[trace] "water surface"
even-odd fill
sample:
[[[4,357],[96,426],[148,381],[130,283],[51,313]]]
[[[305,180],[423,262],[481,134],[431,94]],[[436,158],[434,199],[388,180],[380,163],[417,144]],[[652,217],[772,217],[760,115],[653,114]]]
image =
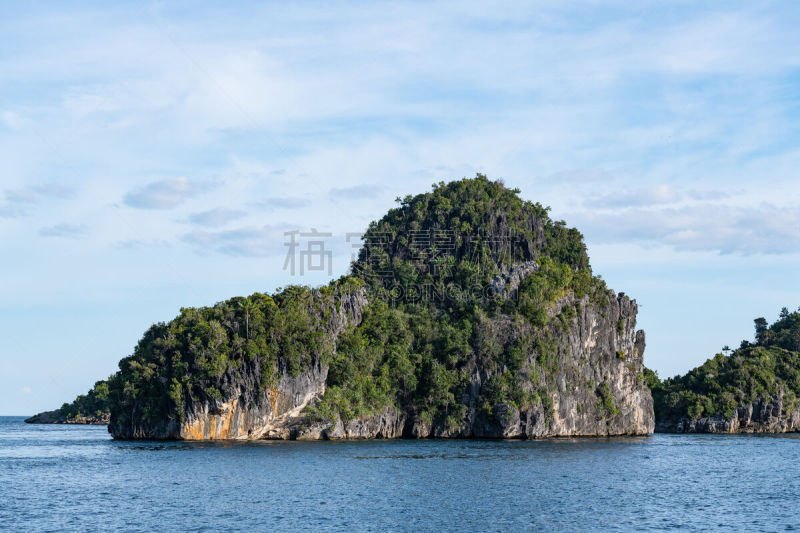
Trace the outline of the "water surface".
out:
[[[22,417],[0,417],[0,529],[12,531],[118,530],[131,531],[286,531],[309,530],[364,531],[584,531],[673,530],[788,531],[800,528],[800,436],[691,436],[657,435],[646,438],[541,440],[537,441],[384,441],[201,443],[112,441],[103,426],[25,425]]]

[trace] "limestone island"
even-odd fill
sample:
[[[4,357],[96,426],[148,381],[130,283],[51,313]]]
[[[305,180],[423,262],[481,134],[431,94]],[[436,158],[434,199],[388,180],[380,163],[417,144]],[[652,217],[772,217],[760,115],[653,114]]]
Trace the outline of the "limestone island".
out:
[[[521,199],[518,192],[482,176],[434,185],[431,192],[397,199],[399,205],[368,226],[361,249],[348,274],[322,287],[288,286],[271,295],[258,293],[199,308],[183,308],[175,319],[149,327],[131,354],[120,361],[118,371],[70,404],[25,420],[32,423],[104,423],[115,439],[175,439],[186,440],[432,438],[522,438],[647,435],[653,432],[760,432],[797,431],[800,423],[797,407],[800,384],[800,313],[785,312],[770,328],[764,319],[756,320],[756,343],[745,342],[729,355],[719,354],[685,376],[663,380],[644,366],[645,332],[636,329],[637,303],[623,293],[615,293],[592,271],[581,232],[549,217],[549,208]]]

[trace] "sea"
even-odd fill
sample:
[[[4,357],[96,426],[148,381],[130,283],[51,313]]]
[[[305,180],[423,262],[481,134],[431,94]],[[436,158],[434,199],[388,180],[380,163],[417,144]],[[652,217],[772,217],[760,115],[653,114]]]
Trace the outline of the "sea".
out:
[[[794,531],[800,529],[800,435],[654,435],[649,437],[557,439],[522,441],[476,440],[435,440],[199,442],[125,442],[112,440],[104,426],[26,425],[23,417],[0,417],[0,531],[146,531],[382,531]]]

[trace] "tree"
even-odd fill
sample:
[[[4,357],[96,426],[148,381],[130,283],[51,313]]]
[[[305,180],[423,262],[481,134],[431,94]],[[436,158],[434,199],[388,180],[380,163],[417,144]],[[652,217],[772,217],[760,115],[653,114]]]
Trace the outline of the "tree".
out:
[[[249,339],[249,321],[251,313],[254,307],[252,301],[248,298],[243,298],[240,302],[239,306],[244,315],[246,324],[246,338]]]
[[[764,335],[767,330],[768,324],[765,318],[759,317],[754,320],[755,328],[755,337],[756,343],[761,344],[764,339]]]

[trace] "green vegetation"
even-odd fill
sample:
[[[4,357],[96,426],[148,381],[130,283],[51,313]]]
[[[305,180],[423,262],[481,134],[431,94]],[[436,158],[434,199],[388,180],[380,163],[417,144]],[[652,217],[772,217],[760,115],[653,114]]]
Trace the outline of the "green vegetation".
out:
[[[222,401],[222,390],[242,378],[246,367],[258,376],[258,385],[262,390],[272,386],[282,370],[295,377],[312,362],[313,358],[324,356],[333,346],[326,346],[325,326],[342,294],[348,294],[362,285],[358,280],[343,278],[328,286],[316,290],[292,285],[272,296],[256,293],[246,298],[234,298],[210,307],[181,309],[180,315],[168,323],[155,324],[145,333],[132,354],[119,362],[120,371],[108,381],[114,414],[121,423],[184,417],[186,402],[201,399]]]
[[[555,336],[583,314],[580,306],[564,305],[555,313],[557,302],[571,293],[604,307],[610,295],[603,281],[592,274],[581,233],[560,221],[551,221],[546,207],[519,199],[518,192],[482,176],[435,185],[432,192],[398,199],[400,205],[369,226],[359,258],[352,264],[352,274],[317,290],[292,285],[271,296],[259,293],[222,302],[210,307],[183,309],[173,321],[152,325],[108,384],[113,416],[122,427],[183,418],[188,407],[199,400],[222,402],[237,383],[247,380],[254,395],[273,386],[283,374],[296,376],[318,360],[329,366],[326,393],[318,404],[305,410],[308,416],[319,420],[350,419],[394,405],[430,423],[459,427],[468,409],[462,400],[477,369],[489,373],[479,403],[488,413],[500,402],[520,408],[541,403],[552,414],[552,375],[559,367]],[[364,291],[370,304],[364,309],[362,322],[334,336],[331,319],[343,300]],[[519,264],[529,265],[526,278],[505,292],[493,292],[490,283]],[[603,396],[602,403],[613,413],[613,398]]]
[[[477,368],[488,371],[492,377],[484,387],[478,403],[489,413],[495,404],[504,403],[521,408],[542,402],[551,411],[553,406],[545,384],[559,366],[549,326],[554,303],[573,291],[579,298],[587,294],[604,305],[608,292],[603,281],[592,276],[581,233],[547,217],[548,208],[519,199],[518,192],[480,175],[476,178],[434,185],[432,192],[398,199],[400,206],[369,226],[360,255],[352,270],[369,286],[372,301],[361,325],[341,336],[331,361],[328,389],[319,406],[309,410],[314,417],[331,419],[338,414],[344,421],[391,405],[414,412],[424,421],[459,428],[468,409],[461,401]],[[492,298],[392,299],[388,287],[432,287],[435,294],[447,294],[450,287],[483,287],[513,264],[537,261],[538,271],[523,279],[515,294]],[[565,327],[579,315],[574,306],[564,306],[555,325]],[[531,352],[538,355],[532,365],[526,360]]]
[[[56,417],[68,420],[80,418],[103,417],[109,413],[110,406],[109,389],[109,382],[105,380],[95,382],[94,387],[85,394],[80,395],[71,403],[65,403],[54,413]]]
[[[595,391],[599,401],[599,410],[606,416],[611,416],[619,413],[620,412],[616,407],[614,403],[614,399],[608,382],[605,382],[597,387],[596,391]]]
[[[800,309],[792,314],[784,307],[778,320],[769,327],[763,317],[755,320],[756,342],[743,341],[740,347],[728,355],[719,353],[685,375],[667,379],[661,383],[653,371],[646,371],[647,382],[653,392],[657,420],[675,420],[685,417],[696,419],[709,416],[720,415],[730,419],[736,407],[783,393],[785,403],[792,409],[800,397]]]
[[[777,321],[767,328],[765,318],[759,318],[755,320],[756,330],[756,344],[764,346],[773,346],[782,348],[792,351],[800,351],[800,310],[790,313],[785,306],[781,311]]]

